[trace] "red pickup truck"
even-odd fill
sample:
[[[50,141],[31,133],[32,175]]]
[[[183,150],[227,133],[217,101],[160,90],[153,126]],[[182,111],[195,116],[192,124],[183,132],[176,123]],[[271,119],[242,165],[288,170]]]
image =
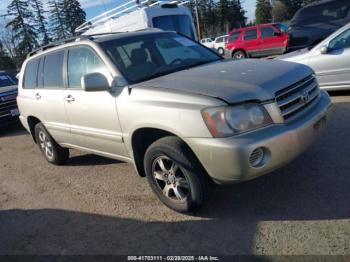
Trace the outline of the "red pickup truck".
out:
[[[264,24],[250,27],[248,27],[234,30],[230,32],[226,46],[226,57],[237,59],[241,59],[249,57],[259,57],[283,54],[285,51],[288,44],[289,39],[287,34],[281,31],[276,27],[272,24]]]

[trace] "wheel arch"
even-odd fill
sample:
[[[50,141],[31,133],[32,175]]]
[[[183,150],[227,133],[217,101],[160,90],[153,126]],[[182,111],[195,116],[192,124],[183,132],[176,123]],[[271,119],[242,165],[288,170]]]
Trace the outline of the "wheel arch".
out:
[[[37,143],[35,136],[35,126],[39,123],[41,123],[41,120],[38,118],[34,116],[28,116],[27,119],[27,121],[30,131],[32,137],[34,142]]]
[[[162,129],[150,127],[144,127],[136,130],[132,133],[131,140],[131,144],[134,163],[138,173],[141,177],[145,177],[144,166],[143,162],[145,153],[148,147],[154,142],[164,137],[169,136],[174,136],[178,138],[187,145],[188,148],[193,152],[186,142],[173,132]]]
[[[234,55],[234,54],[239,51],[241,51],[246,55],[244,56],[248,57],[248,53],[246,52],[247,51],[242,48],[237,48],[239,49],[234,49],[236,50],[232,51],[231,56],[232,59]]]

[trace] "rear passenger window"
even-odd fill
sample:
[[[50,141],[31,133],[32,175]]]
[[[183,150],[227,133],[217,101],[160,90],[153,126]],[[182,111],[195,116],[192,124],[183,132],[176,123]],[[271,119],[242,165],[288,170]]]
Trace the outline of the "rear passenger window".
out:
[[[255,29],[251,30],[249,30],[245,32],[244,36],[244,40],[250,40],[257,39],[257,30]]]
[[[37,76],[39,61],[39,59],[35,59],[28,62],[26,68],[25,67],[24,79],[23,88],[27,89],[36,88],[37,86]]]
[[[242,32],[237,32],[233,33],[230,37],[229,35],[229,42],[232,42],[237,40],[241,33]]]
[[[271,27],[262,27],[261,30],[261,37],[263,38],[274,37],[275,35],[275,30]]]
[[[49,54],[45,57],[43,73],[44,84],[44,88],[62,88],[64,87],[63,82],[63,65],[64,51],[60,51],[53,53]]]
[[[68,88],[81,88],[81,79],[84,75],[92,73],[100,73],[106,75],[108,71],[107,71],[106,67],[102,61],[91,49],[84,47],[80,47],[78,48],[74,48],[69,50],[68,61]]]

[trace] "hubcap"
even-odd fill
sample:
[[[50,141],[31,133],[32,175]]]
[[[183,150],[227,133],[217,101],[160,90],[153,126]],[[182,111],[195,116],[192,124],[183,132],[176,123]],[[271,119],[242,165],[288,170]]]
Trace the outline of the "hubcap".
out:
[[[241,53],[237,53],[236,55],[235,53],[235,57],[234,55],[235,59],[241,60],[239,59],[244,59],[245,58],[243,54]]]
[[[152,172],[155,179],[157,185],[166,197],[174,201],[180,202],[186,201],[190,191],[190,187],[185,175],[180,165],[176,163],[172,160],[165,156],[161,156],[154,160],[152,167]]]
[[[47,135],[42,131],[40,131],[39,134],[39,143],[41,148],[45,154],[49,159],[52,159],[53,157],[53,149],[52,144],[49,139]]]

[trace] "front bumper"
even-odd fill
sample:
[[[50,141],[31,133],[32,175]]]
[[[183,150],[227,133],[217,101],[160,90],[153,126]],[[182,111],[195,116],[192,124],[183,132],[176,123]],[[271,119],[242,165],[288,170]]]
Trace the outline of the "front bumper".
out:
[[[286,164],[294,159],[308,148],[319,136],[325,128],[330,116],[331,102],[330,97],[322,90],[319,102],[302,116],[298,119],[289,123],[281,124],[275,124],[269,127],[237,136],[226,138],[187,138],[185,140],[198,158],[209,175],[218,183],[228,183],[249,180],[270,172]],[[264,165],[257,167],[252,167],[249,161],[250,156],[253,151],[260,147],[268,150],[268,158]]]

